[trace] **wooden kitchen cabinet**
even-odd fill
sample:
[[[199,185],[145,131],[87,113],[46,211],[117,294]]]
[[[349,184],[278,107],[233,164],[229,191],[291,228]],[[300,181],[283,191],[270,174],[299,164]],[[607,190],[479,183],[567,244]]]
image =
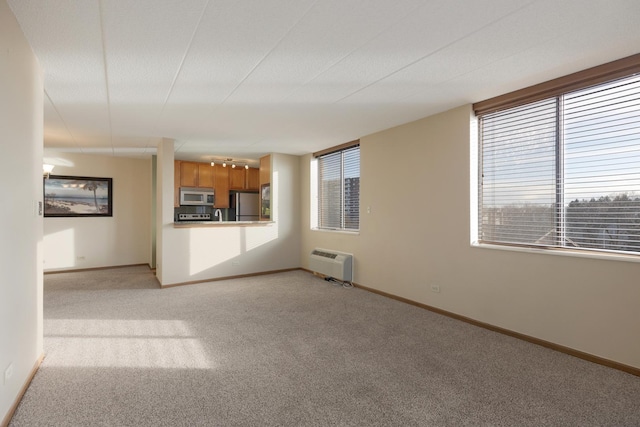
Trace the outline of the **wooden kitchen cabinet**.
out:
[[[257,191],[260,189],[259,176],[259,169],[257,168],[250,168],[246,170],[246,189],[249,190],[253,190]]]
[[[214,188],[215,192],[215,208],[229,208],[229,172],[230,168],[226,167],[226,168],[221,165],[216,164],[213,168],[214,168],[215,178],[215,184]]]
[[[247,190],[258,191],[260,187],[259,178],[259,168],[243,168],[235,168],[229,169],[229,186],[230,190]]]
[[[245,174],[246,169],[243,167],[239,168],[229,168],[229,190],[242,190],[246,189],[246,172]]]
[[[198,167],[198,163],[181,161],[180,164],[180,187],[198,187],[198,173],[199,175]]]
[[[180,196],[179,192],[180,182],[180,172],[181,162],[179,161],[175,161],[174,164],[174,207],[179,207],[180,205]]]
[[[180,187],[205,188],[214,188],[214,176],[213,167],[208,163],[204,163],[180,161],[176,161],[179,165],[180,170],[179,175],[179,179]]]
[[[197,187],[206,188],[214,188],[214,166],[211,166],[210,163],[198,163],[198,182]]]
[[[259,181],[259,185],[268,184],[270,183],[271,171],[271,157],[272,156],[268,155],[260,158]]]
[[[214,182],[215,178],[214,167],[207,163],[190,162],[177,160],[174,163],[174,207],[180,207],[180,187],[205,188],[214,188]]]

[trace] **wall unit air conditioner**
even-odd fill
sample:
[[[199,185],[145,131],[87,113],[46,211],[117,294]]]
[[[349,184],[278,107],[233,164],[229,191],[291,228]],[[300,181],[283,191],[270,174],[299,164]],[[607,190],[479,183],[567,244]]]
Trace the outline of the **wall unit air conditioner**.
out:
[[[353,279],[353,255],[346,253],[318,248],[316,248],[310,253],[309,266],[310,270],[321,274],[330,277],[346,282],[351,282]]]

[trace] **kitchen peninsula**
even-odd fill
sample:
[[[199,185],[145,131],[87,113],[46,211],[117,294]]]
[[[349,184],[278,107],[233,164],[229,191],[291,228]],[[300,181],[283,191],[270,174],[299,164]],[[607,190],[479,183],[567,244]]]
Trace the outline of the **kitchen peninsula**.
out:
[[[204,228],[227,227],[239,226],[240,227],[265,226],[269,226],[275,223],[272,221],[184,221],[180,222],[174,222],[174,228],[196,228],[200,227]]]
[[[210,206],[211,220],[206,223],[182,224],[175,221],[174,206],[175,171],[174,142],[165,138],[158,146],[157,167],[157,180],[156,255],[156,276],[162,287],[193,283],[207,282],[242,275],[248,275],[297,268],[300,263],[300,248],[298,236],[300,225],[299,216],[300,204],[300,157],[273,152],[262,158],[258,169],[259,185],[266,185],[268,196],[265,208],[269,218],[251,223],[239,221],[216,222],[215,210],[233,209]],[[230,190],[230,195],[235,191],[246,192],[246,190]]]

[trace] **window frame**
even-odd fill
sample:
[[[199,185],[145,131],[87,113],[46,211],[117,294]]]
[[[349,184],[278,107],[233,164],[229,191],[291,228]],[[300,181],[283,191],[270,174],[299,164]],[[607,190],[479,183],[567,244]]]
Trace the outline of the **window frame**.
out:
[[[484,116],[546,99],[556,99],[560,102],[566,94],[591,87],[640,74],[640,53],[629,57],[533,86],[473,104],[474,117],[472,119],[472,129],[471,148],[472,169],[471,192],[471,242],[472,246],[537,253],[548,253],[552,252],[564,255],[623,260],[640,262],[640,251],[612,250],[597,248],[575,248],[564,246],[552,246],[486,241],[481,241],[482,209],[482,178],[483,171],[482,120]],[[557,167],[556,187],[562,190],[559,197],[565,197],[564,188],[563,164]],[[562,213],[565,209],[556,209],[555,227],[560,227],[560,234],[565,233],[567,225],[562,218],[557,218],[558,212]],[[559,135],[555,150],[561,150],[562,136]],[[558,129],[562,129],[563,119],[559,116],[556,122]],[[563,163],[562,154],[554,161]]]
[[[360,230],[360,191],[358,190],[357,208],[358,216],[358,228],[346,228],[345,209],[345,176],[344,157],[346,152],[352,152],[354,148],[357,148],[358,158],[358,187],[360,180],[360,140],[356,140],[343,144],[313,153],[311,172],[312,201],[311,210],[311,229],[318,231],[324,231],[345,233],[352,234],[358,234]],[[322,191],[321,168],[320,164],[321,160],[324,156],[334,155],[339,153],[341,155],[340,162],[340,199],[339,203],[340,221],[340,227],[328,226],[322,224]]]

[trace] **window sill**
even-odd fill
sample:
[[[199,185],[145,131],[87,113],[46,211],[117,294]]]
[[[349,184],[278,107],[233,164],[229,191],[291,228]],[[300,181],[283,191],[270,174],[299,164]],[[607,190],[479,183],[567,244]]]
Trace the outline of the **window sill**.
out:
[[[640,256],[636,255],[630,255],[619,253],[614,253],[579,251],[568,249],[554,249],[538,248],[511,246],[472,242],[470,247],[474,248],[498,250],[551,255],[596,259],[614,261],[633,262],[640,263]]]
[[[337,234],[358,235],[360,234],[359,230],[355,231],[332,229],[311,228],[311,231],[318,232],[337,233]]]

